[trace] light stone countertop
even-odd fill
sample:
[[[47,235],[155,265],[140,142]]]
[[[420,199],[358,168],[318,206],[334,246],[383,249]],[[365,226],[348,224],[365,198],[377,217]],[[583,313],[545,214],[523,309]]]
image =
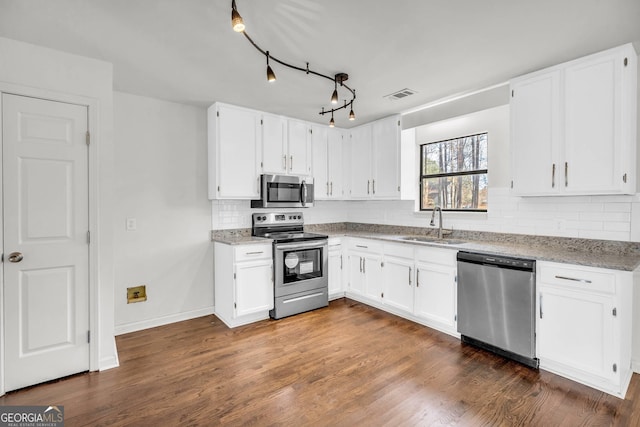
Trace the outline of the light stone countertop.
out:
[[[434,242],[419,242],[402,240],[402,237],[434,237],[420,232],[412,234],[411,229],[396,230],[386,226],[357,225],[351,229],[319,225],[311,227],[309,231],[328,235],[330,237],[356,237],[417,246],[426,246],[496,255],[529,258],[537,260],[580,265],[624,271],[633,271],[640,267],[640,251],[628,249],[636,244],[629,242],[615,242],[583,239],[574,241],[570,239],[515,235],[503,235],[486,233],[492,240],[483,240],[483,234],[469,236],[455,231],[450,240],[460,241],[450,244],[445,244]],[[251,236],[249,229],[211,231],[211,241],[232,245],[269,243],[273,240]],[[445,236],[446,241],[450,236]]]

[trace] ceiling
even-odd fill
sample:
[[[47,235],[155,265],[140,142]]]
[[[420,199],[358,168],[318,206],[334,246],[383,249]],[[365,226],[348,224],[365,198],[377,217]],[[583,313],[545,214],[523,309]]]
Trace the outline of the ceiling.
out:
[[[640,0],[455,0],[445,1],[393,0],[237,0],[237,6],[254,41],[277,58],[302,67],[309,61],[311,69],[327,75],[344,72],[349,74],[348,85],[356,90],[358,100],[353,104],[358,120],[349,123],[345,109],[335,114],[336,126],[349,127],[440,100],[506,82],[512,77],[632,41],[640,48]],[[322,107],[328,108],[333,85],[330,81],[271,64],[278,78],[275,83],[267,83],[265,59],[242,35],[232,31],[230,22],[231,0],[0,0],[0,36],[40,45],[114,63],[114,90],[205,107],[220,101],[326,124],[330,117],[317,114]],[[406,87],[418,93],[400,100],[390,101],[384,97]],[[341,99],[347,99],[347,91],[341,91]]]

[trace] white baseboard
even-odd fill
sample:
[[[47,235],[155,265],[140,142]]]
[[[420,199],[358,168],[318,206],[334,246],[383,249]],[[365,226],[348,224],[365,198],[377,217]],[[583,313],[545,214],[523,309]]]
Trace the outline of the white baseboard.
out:
[[[115,335],[113,338],[113,344],[114,354],[110,356],[100,359],[99,364],[99,371],[102,371],[110,369],[119,367],[119,361],[117,349],[117,345],[115,339]]]
[[[215,313],[214,312],[214,307],[210,306],[205,308],[176,314],[142,321],[129,323],[115,326],[115,336],[119,335],[165,325],[208,315]]]

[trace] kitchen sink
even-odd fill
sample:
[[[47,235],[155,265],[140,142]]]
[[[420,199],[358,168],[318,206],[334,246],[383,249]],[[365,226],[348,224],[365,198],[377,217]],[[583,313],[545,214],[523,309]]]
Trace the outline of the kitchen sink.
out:
[[[432,243],[448,245],[452,245],[465,243],[464,241],[455,239],[449,239],[433,237],[423,236],[405,236],[398,238],[401,240],[414,242],[419,243]]]

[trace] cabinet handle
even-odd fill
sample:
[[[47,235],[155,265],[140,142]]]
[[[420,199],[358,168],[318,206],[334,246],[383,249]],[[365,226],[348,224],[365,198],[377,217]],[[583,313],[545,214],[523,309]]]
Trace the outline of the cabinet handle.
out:
[[[370,194],[370,180],[368,180],[367,183],[367,194]]]
[[[286,170],[287,168],[286,155],[283,155],[283,170],[287,171]]]
[[[412,269],[410,266],[409,271],[409,280],[408,282],[410,287],[412,284],[411,277]]]
[[[363,248],[367,249],[368,247],[369,246],[361,245],[355,245],[356,247]]]
[[[340,255],[340,268],[342,271],[343,267],[343,257],[344,256]]]
[[[290,171],[292,171],[293,167],[293,155],[290,155]]]
[[[553,164],[552,165],[552,188],[555,188],[555,175],[556,167],[555,163]]]
[[[539,315],[541,320],[543,317],[543,312],[542,303],[543,299],[542,294],[540,294],[539,299]]]
[[[359,257],[360,261],[360,266],[359,264],[360,269],[359,270],[361,274],[363,272],[362,261],[362,257]]]
[[[565,187],[569,186],[568,185],[568,162],[565,162],[565,171],[564,169],[565,175]]]
[[[420,272],[419,267],[416,271],[416,287],[419,287],[419,270]]]
[[[329,182],[326,183],[327,190],[326,193],[328,197],[329,194]]]
[[[257,191],[259,195],[260,193],[260,176],[258,176],[257,179]]]
[[[372,180],[372,193],[375,194],[375,180],[376,179]]]
[[[367,274],[366,273],[366,258],[363,258],[363,273]]]
[[[329,193],[332,197],[333,191],[332,193],[333,182],[331,182],[330,185],[330,191]]]
[[[587,284],[591,284],[592,282],[591,280],[585,279],[575,278],[564,276],[560,276],[556,275],[555,278],[565,280],[578,282]]]
[[[252,252],[247,252],[246,255],[256,255],[264,253],[263,251],[256,251]]]

